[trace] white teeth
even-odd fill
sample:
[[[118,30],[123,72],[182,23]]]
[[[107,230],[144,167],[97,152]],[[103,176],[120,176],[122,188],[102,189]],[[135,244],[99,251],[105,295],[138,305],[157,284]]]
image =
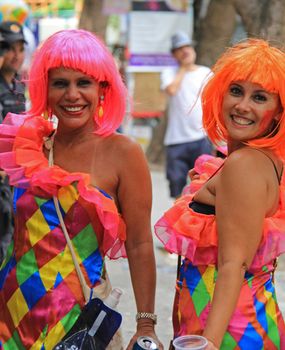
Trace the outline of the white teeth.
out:
[[[247,119],[236,116],[232,116],[232,119],[237,123],[241,125],[249,125],[253,123],[252,121]]]
[[[77,112],[83,109],[83,107],[64,107],[65,110],[69,112]]]

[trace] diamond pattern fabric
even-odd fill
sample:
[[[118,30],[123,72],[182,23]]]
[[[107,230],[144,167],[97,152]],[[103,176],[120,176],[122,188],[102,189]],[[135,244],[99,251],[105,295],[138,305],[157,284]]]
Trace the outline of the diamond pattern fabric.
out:
[[[104,259],[106,255],[113,259],[126,256],[124,244],[126,236],[124,223],[118,212],[113,199],[103,191],[91,185],[89,175],[82,173],[69,173],[56,166],[50,167],[43,152],[44,140],[52,133],[52,125],[41,117],[29,117],[9,114],[0,126],[0,167],[6,171],[14,188],[14,196],[15,228],[14,239],[8,250],[7,255],[0,269],[0,350],[50,350],[73,326],[85,303],[81,287],[68,246],[60,225],[53,201],[53,195],[57,196],[64,221],[75,251],[78,262],[88,285],[91,289],[100,283],[104,272]]]
[[[205,327],[212,301],[217,275],[218,238],[215,215],[193,211],[189,206],[194,194],[203,184],[222,164],[223,160],[208,156],[202,156],[198,161],[199,168],[203,173],[197,182],[193,181],[183,195],[175,203],[158,221],[155,226],[155,232],[167,251],[179,254],[185,257],[176,286],[173,315],[173,324],[175,337],[188,334],[202,334]],[[252,263],[245,275],[238,302],[224,337],[220,350],[285,350],[285,324],[277,303],[274,284],[272,280],[272,274],[275,260],[280,254],[285,252],[285,181],[284,174],[280,186],[280,201],[279,208],[273,216],[265,218],[262,238]]]

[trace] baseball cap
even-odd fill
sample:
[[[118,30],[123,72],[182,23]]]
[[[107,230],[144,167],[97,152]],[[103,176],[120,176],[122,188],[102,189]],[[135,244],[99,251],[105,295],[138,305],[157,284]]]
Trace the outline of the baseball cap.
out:
[[[15,21],[5,21],[0,23],[0,33],[4,39],[4,41],[11,45],[17,41],[22,41],[26,43],[26,41],[24,35],[22,26],[17,22]]]
[[[0,32],[0,57],[4,55],[5,51],[7,51],[9,49],[9,45],[5,40],[3,36],[2,36]]]
[[[177,31],[171,38],[171,51],[173,51],[184,46],[192,46],[193,44],[192,40],[189,37],[186,33],[182,31]]]

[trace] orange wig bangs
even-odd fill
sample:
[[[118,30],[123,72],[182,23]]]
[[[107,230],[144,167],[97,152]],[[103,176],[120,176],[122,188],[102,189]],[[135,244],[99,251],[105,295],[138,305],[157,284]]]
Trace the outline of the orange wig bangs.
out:
[[[279,122],[274,132],[264,137],[246,142],[249,146],[262,148],[266,147],[271,149],[285,160],[285,83],[285,55],[283,51],[270,45],[267,41],[260,39],[248,39],[229,48],[218,60],[212,69],[214,73],[204,88],[202,93],[203,123],[204,127],[213,143],[217,145],[222,141],[227,141],[227,131],[224,124],[222,112],[222,108],[223,98],[230,84],[235,81],[248,81],[259,84],[267,91],[278,94],[282,107],[282,114]]]

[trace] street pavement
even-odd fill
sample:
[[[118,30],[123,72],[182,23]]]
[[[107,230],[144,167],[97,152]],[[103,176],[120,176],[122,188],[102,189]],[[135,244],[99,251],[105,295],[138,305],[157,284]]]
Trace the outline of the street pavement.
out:
[[[176,268],[177,256],[173,254],[169,254],[164,251],[161,244],[158,239],[154,236],[154,242],[157,270],[156,310],[158,317],[158,323],[156,327],[156,331],[159,338],[167,350],[169,342],[172,336],[172,325],[171,320],[172,304],[175,290]],[[122,289],[123,293],[118,308],[123,317],[122,328],[125,346],[134,333],[136,328],[136,324],[135,317],[136,311],[133,293],[131,285],[128,264],[125,258],[115,261],[107,261],[107,266],[113,287],[118,287]],[[153,192],[153,200],[152,223],[154,224],[161,215],[171,206],[173,201],[168,195],[168,188],[163,169],[151,169]],[[282,311],[285,317],[285,256],[279,259],[279,264],[276,275],[276,281],[277,297]]]

